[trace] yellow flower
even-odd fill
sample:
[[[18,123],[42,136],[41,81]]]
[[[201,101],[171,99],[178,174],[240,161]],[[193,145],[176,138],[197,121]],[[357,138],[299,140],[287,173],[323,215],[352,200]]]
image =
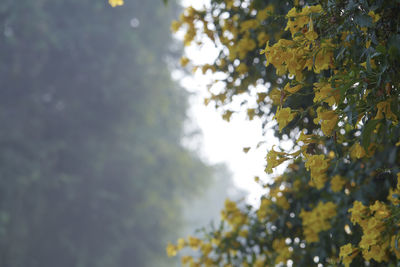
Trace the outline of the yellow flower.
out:
[[[367,154],[366,153],[364,149],[359,143],[356,143],[351,147],[350,152],[350,156],[353,160],[362,158],[363,157]]]
[[[189,63],[189,59],[186,57],[184,56],[180,58],[180,63],[182,67],[184,67]]]
[[[371,44],[371,40],[367,40],[369,41],[366,41],[366,48],[369,48]]]
[[[317,137],[315,135],[311,134],[307,135],[306,133],[305,135],[303,130],[300,134],[299,139],[298,137],[297,142],[303,142],[305,144],[316,143],[316,141]]]
[[[177,241],[177,250],[180,250],[184,248],[186,244],[185,240],[183,238],[179,238]]]
[[[291,257],[292,253],[289,249],[285,242],[285,238],[280,238],[282,239],[276,239],[272,242],[272,246],[274,250],[274,251],[278,253],[278,255],[275,260],[275,264],[279,264],[281,262],[286,262]]]
[[[196,249],[197,249],[201,246],[202,242],[201,240],[195,237],[189,236],[188,239],[188,243],[191,248],[195,250]]]
[[[362,202],[358,201],[354,201],[353,206],[353,207],[348,210],[351,214],[351,222],[354,224],[359,223],[361,226],[366,224],[364,222],[366,216],[369,214],[369,211],[367,207],[362,204]]]
[[[379,14],[375,14],[374,11],[370,11],[368,14],[372,19],[375,24],[378,20],[379,22],[380,16]]]
[[[320,73],[322,70],[326,70],[332,67],[334,65],[332,64],[333,58],[333,52],[329,50],[324,49],[320,49],[315,56],[314,72],[316,73]]]
[[[283,102],[284,98],[285,97],[281,97],[283,96],[283,92],[279,90],[276,88],[275,88],[271,90],[268,95],[274,105],[279,105],[282,99]]]
[[[193,258],[190,256],[182,256],[181,260],[182,264],[183,265],[187,265],[185,264],[191,263],[193,262]]]
[[[331,188],[333,192],[337,192],[341,191],[343,187],[346,183],[346,182],[340,175],[336,175],[332,178],[331,183]]]
[[[319,5],[311,6],[308,7],[311,13],[322,13],[323,11],[322,6],[318,4]]]
[[[378,108],[377,114],[374,119],[383,119],[384,117],[388,119],[392,120],[393,124],[397,124],[398,123],[398,119],[396,115],[391,111],[391,99],[388,99],[388,100],[380,102],[377,105],[377,110]],[[385,116],[382,115],[385,114]]]
[[[319,235],[318,237],[319,232],[328,230],[331,228],[330,219],[336,216],[336,210],[337,206],[332,202],[327,202],[325,203],[319,202],[316,208],[310,211],[301,210],[300,217],[302,219],[303,231],[306,241],[310,243],[317,242],[319,241]]]
[[[205,243],[203,244],[202,244],[200,249],[201,249],[203,255],[208,255],[212,250],[212,245],[209,243]]]
[[[370,60],[370,65],[372,69],[375,69],[376,67],[375,60],[373,59]],[[367,69],[367,63],[365,62],[361,63],[360,65],[366,69]]]
[[[274,150],[274,147],[272,147],[272,148],[268,153],[266,159],[267,157],[267,166],[265,170],[269,174],[273,172],[273,170],[272,169],[278,166],[285,161],[289,159],[289,158],[286,157],[287,154],[283,152],[279,152]]]
[[[309,185],[316,187],[317,189],[321,189],[324,185],[327,179],[326,172],[329,166],[328,163],[329,163],[329,159],[325,159],[325,155],[310,155],[306,154],[306,160],[305,165],[306,169],[310,171],[311,180],[311,184]]]
[[[249,233],[247,229],[243,229],[239,232],[239,236],[246,238],[247,237]]]
[[[288,210],[290,206],[290,205],[287,199],[283,196],[278,196],[276,199],[276,204],[280,207],[286,210]]]
[[[256,19],[261,22],[262,21],[266,20],[269,16],[271,12],[272,13],[274,9],[272,5],[268,5],[265,9],[261,10],[259,10],[256,16]]]
[[[256,46],[256,42],[252,39],[250,37],[249,31],[248,33],[247,31],[243,38],[239,40],[234,50],[239,54],[239,57],[240,59],[244,59],[249,51],[251,51],[255,49],[257,45]]]
[[[247,115],[249,119],[249,120],[253,120],[256,115],[256,110],[254,109],[247,109]],[[248,151],[247,149],[247,151],[246,154]]]
[[[225,112],[222,116],[223,120],[228,121],[229,123],[230,119],[230,118],[233,113],[233,112],[228,110],[226,111]]]
[[[387,261],[388,259],[386,252],[389,245],[389,242],[385,242],[385,243],[371,246],[369,250],[362,250],[364,259],[368,260],[373,259],[378,262]]]
[[[264,32],[262,32],[258,34],[257,39],[259,46],[264,46],[269,39],[269,36]]]
[[[171,31],[175,33],[176,32],[177,32],[182,25],[182,22],[178,21],[173,21],[171,24]],[[109,0],[111,1],[113,0]]]
[[[254,29],[258,27],[259,26],[259,22],[258,21],[254,19],[250,19],[250,20],[243,21],[240,26],[240,31],[241,33],[246,32],[251,29]]]
[[[233,212],[237,210],[237,207],[236,202],[232,201],[228,199],[226,199],[225,202],[225,210],[228,212]]]
[[[308,40],[313,41],[317,39],[318,38],[318,34],[314,31],[308,31],[305,35],[305,36]]]
[[[290,107],[285,108],[281,108],[279,106],[274,117],[277,121],[279,126],[279,130],[282,131],[283,128],[286,127],[287,124],[293,120],[296,114],[297,113],[291,112],[291,111]]]
[[[379,201],[375,201],[375,203],[369,207],[370,209],[370,211],[374,212],[374,217],[380,220],[383,219],[385,219],[390,216],[390,212],[387,206],[383,202]]]
[[[248,69],[246,64],[244,63],[240,63],[236,69],[236,71],[240,74],[244,74],[248,72]]]
[[[340,91],[331,87],[330,83],[326,82],[316,82],[318,83],[314,83],[314,89],[315,93],[314,102],[318,102],[320,101],[328,103],[329,106],[333,106],[333,105],[338,103],[340,98]]]
[[[292,94],[293,94],[299,91],[303,86],[300,84],[293,87],[290,87],[290,83],[287,83],[284,88],[284,90]]]
[[[169,242],[166,248],[166,250],[168,257],[171,257],[176,256],[177,252],[177,247],[174,245],[170,243]]]
[[[112,7],[121,6],[125,3],[124,2],[123,0],[109,0],[109,3]]]
[[[353,247],[351,243],[350,243],[340,247],[340,253],[339,255],[342,260],[343,264],[347,267],[349,266],[353,259],[358,253],[358,249]]]
[[[326,136],[331,136],[333,130],[336,126],[338,119],[338,115],[332,110],[328,110],[326,111],[322,109],[322,107],[317,108],[317,113],[318,117],[314,119],[314,124],[320,123],[321,127],[321,129]]]

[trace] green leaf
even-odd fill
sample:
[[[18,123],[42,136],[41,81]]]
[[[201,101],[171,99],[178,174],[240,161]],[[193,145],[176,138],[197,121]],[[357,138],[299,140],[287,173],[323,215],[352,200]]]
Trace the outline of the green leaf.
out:
[[[361,139],[361,144],[367,152],[371,139],[371,135],[373,131],[376,127],[380,120],[370,120],[365,126],[362,132]]]
[[[400,35],[398,34],[394,35],[393,35],[389,38],[388,45],[388,51],[390,58],[396,58],[400,57]]]
[[[346,6],[345,9],[345,11],[350,11],[356,9],[358,5],[354,0],[350,0]]]
[[[361,27],[371,27],[373,25],[372,22],[372,18],[369,16],[365,14],[359,14],[354,17],[354,22]]]
[[[345,52],[346,48],[347,47],[342,46],[338,53],[337,52],[336,61],[340,59],[342,56],[343,58],[343,53]]]
[[[386,50],[385,46],[384,46],[380,44],[376,47],[376,49],[379,53],[384,54],[386,53]]]
[[[366,62],[367,71],[370,72],[372,71],[371,66],[371,59],[370,54],[368,54]]]

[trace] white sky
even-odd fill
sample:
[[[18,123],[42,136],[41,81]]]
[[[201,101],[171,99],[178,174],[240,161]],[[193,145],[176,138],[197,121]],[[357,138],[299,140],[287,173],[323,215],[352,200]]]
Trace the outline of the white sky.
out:
[[[202,132],[202,140],[199,153],[207,161],[211,163],[226,163],[233,174],[233,179],[236,186],[249,192],[248,202],[252,204],[257,204],[262,193],[266,193],[254,180],[254,176],[259,176],[263,181],[267,181],[268,177],[264,171],[266,163],[265,157],[267,152],[273,145],[277,145],[278,141],[273,135],[273,131],[268,131],[266,136],[262,136],[262,129],[261,122],[258,118],[251,121],[246,119],[245,111],[239,114],[233,114],[229,123],[223,120],[220,113],[216,111],[212,104],[208,106],[204,106],[204,97],[207,96],[207,85],[211,79],[211,75],[203,75],[199,71],[194,75],[188,77],[183,75],[179,70],[173,72],[173,77],[180,80],[183,86],[190,92],[194,93],[190,100],[190,108],[189,115],[194,124],[198,126]],[[200,50],[193,45],[185,49],[185,54],[190,60],[196,64],[212,63],[216,57],[218,52],[212,43],[206,43]],[[185,6],[192,5],[198,8],[204,4],[205,0],[186,0],[181,3]],[[252,147],[248,153],[243,152],[243,147]],[[256,146],[261,141],[266,141],[266,143],[257,149]],[[180,39],[183,37],[178,33],[176,37]]]
[[[203,105],[204,99],[204,92],[206,92],[205,77],[199,77],[202,75],[197,75],[194,77],[185,77],[182,81],[183,86],[188,90],[195,93],[190,99],[190,106],[189,115],[194,124],[199,127],[202,133],[202,139],[199,153],[210,163],[226,163],[232,172],[235,185],[242,189],[244,189],[250,193],[248,200],[252,203],[257,203],[257,200],[263,192],[260,186],[254,182],[254,176],[259,176],[265,179],[266,175],[264,174],[266,149],[264,145],[256,149],[258,142],[265,139],[262,135],[261,121],[257,120],[249,121],[245,119],[245,114],[233,114],[229,123],[223,120],[220,113],[211,105],[207,106]],[[243,147],[252,147],[247,154],[243,152]]]

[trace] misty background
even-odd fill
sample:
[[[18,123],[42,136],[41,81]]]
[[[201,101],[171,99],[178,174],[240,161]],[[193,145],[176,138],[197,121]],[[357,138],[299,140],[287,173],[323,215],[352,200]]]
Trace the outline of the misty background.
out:
[[[160,0],[129,0],[120,8],[111,8],[106,1],[74,0],[1,0],[0,5],[0,166],[0,266],[15,267],[73,267],[178,266],[176,259],[167,259],[165,248],[167,242],[189,234],[217,218],[226,196],[238,198],[244,194],[233,187],[230,171],[223,165],[209,165],[192,150],[182,145],[188,107],[188,93],[171,79],[171,71],[177,64],[181,48],[172,40],[169,23],[179,14],[180,8],[173,0],[166,5]]]

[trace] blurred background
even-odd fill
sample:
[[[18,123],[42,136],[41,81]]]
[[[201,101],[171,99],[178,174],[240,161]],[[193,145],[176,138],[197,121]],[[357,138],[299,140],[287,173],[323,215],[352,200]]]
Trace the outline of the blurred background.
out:
[[[243,197],[244,193],[233,186],[230,171],[222,164],[207,164],[191,147],[183,145],[183,139],[199,138],[199,134],[190,134],[184,128],[188,121],[188,93],[171,79],[171,71],[175,68],[181,54],[181,48],[173,40],[169,29],[171,21],[179,15],[180,7],[171,0],[165,6],[161,0],[129,0],[120,8],[111,8],[107,1],[73,0],[1,0],[0,6],[0,266],[15,267],[75,267],[178,266],[174,259],[167,259],[165,248],[167,242],[188,234],[216,219],[226,197],[237,198]]]

